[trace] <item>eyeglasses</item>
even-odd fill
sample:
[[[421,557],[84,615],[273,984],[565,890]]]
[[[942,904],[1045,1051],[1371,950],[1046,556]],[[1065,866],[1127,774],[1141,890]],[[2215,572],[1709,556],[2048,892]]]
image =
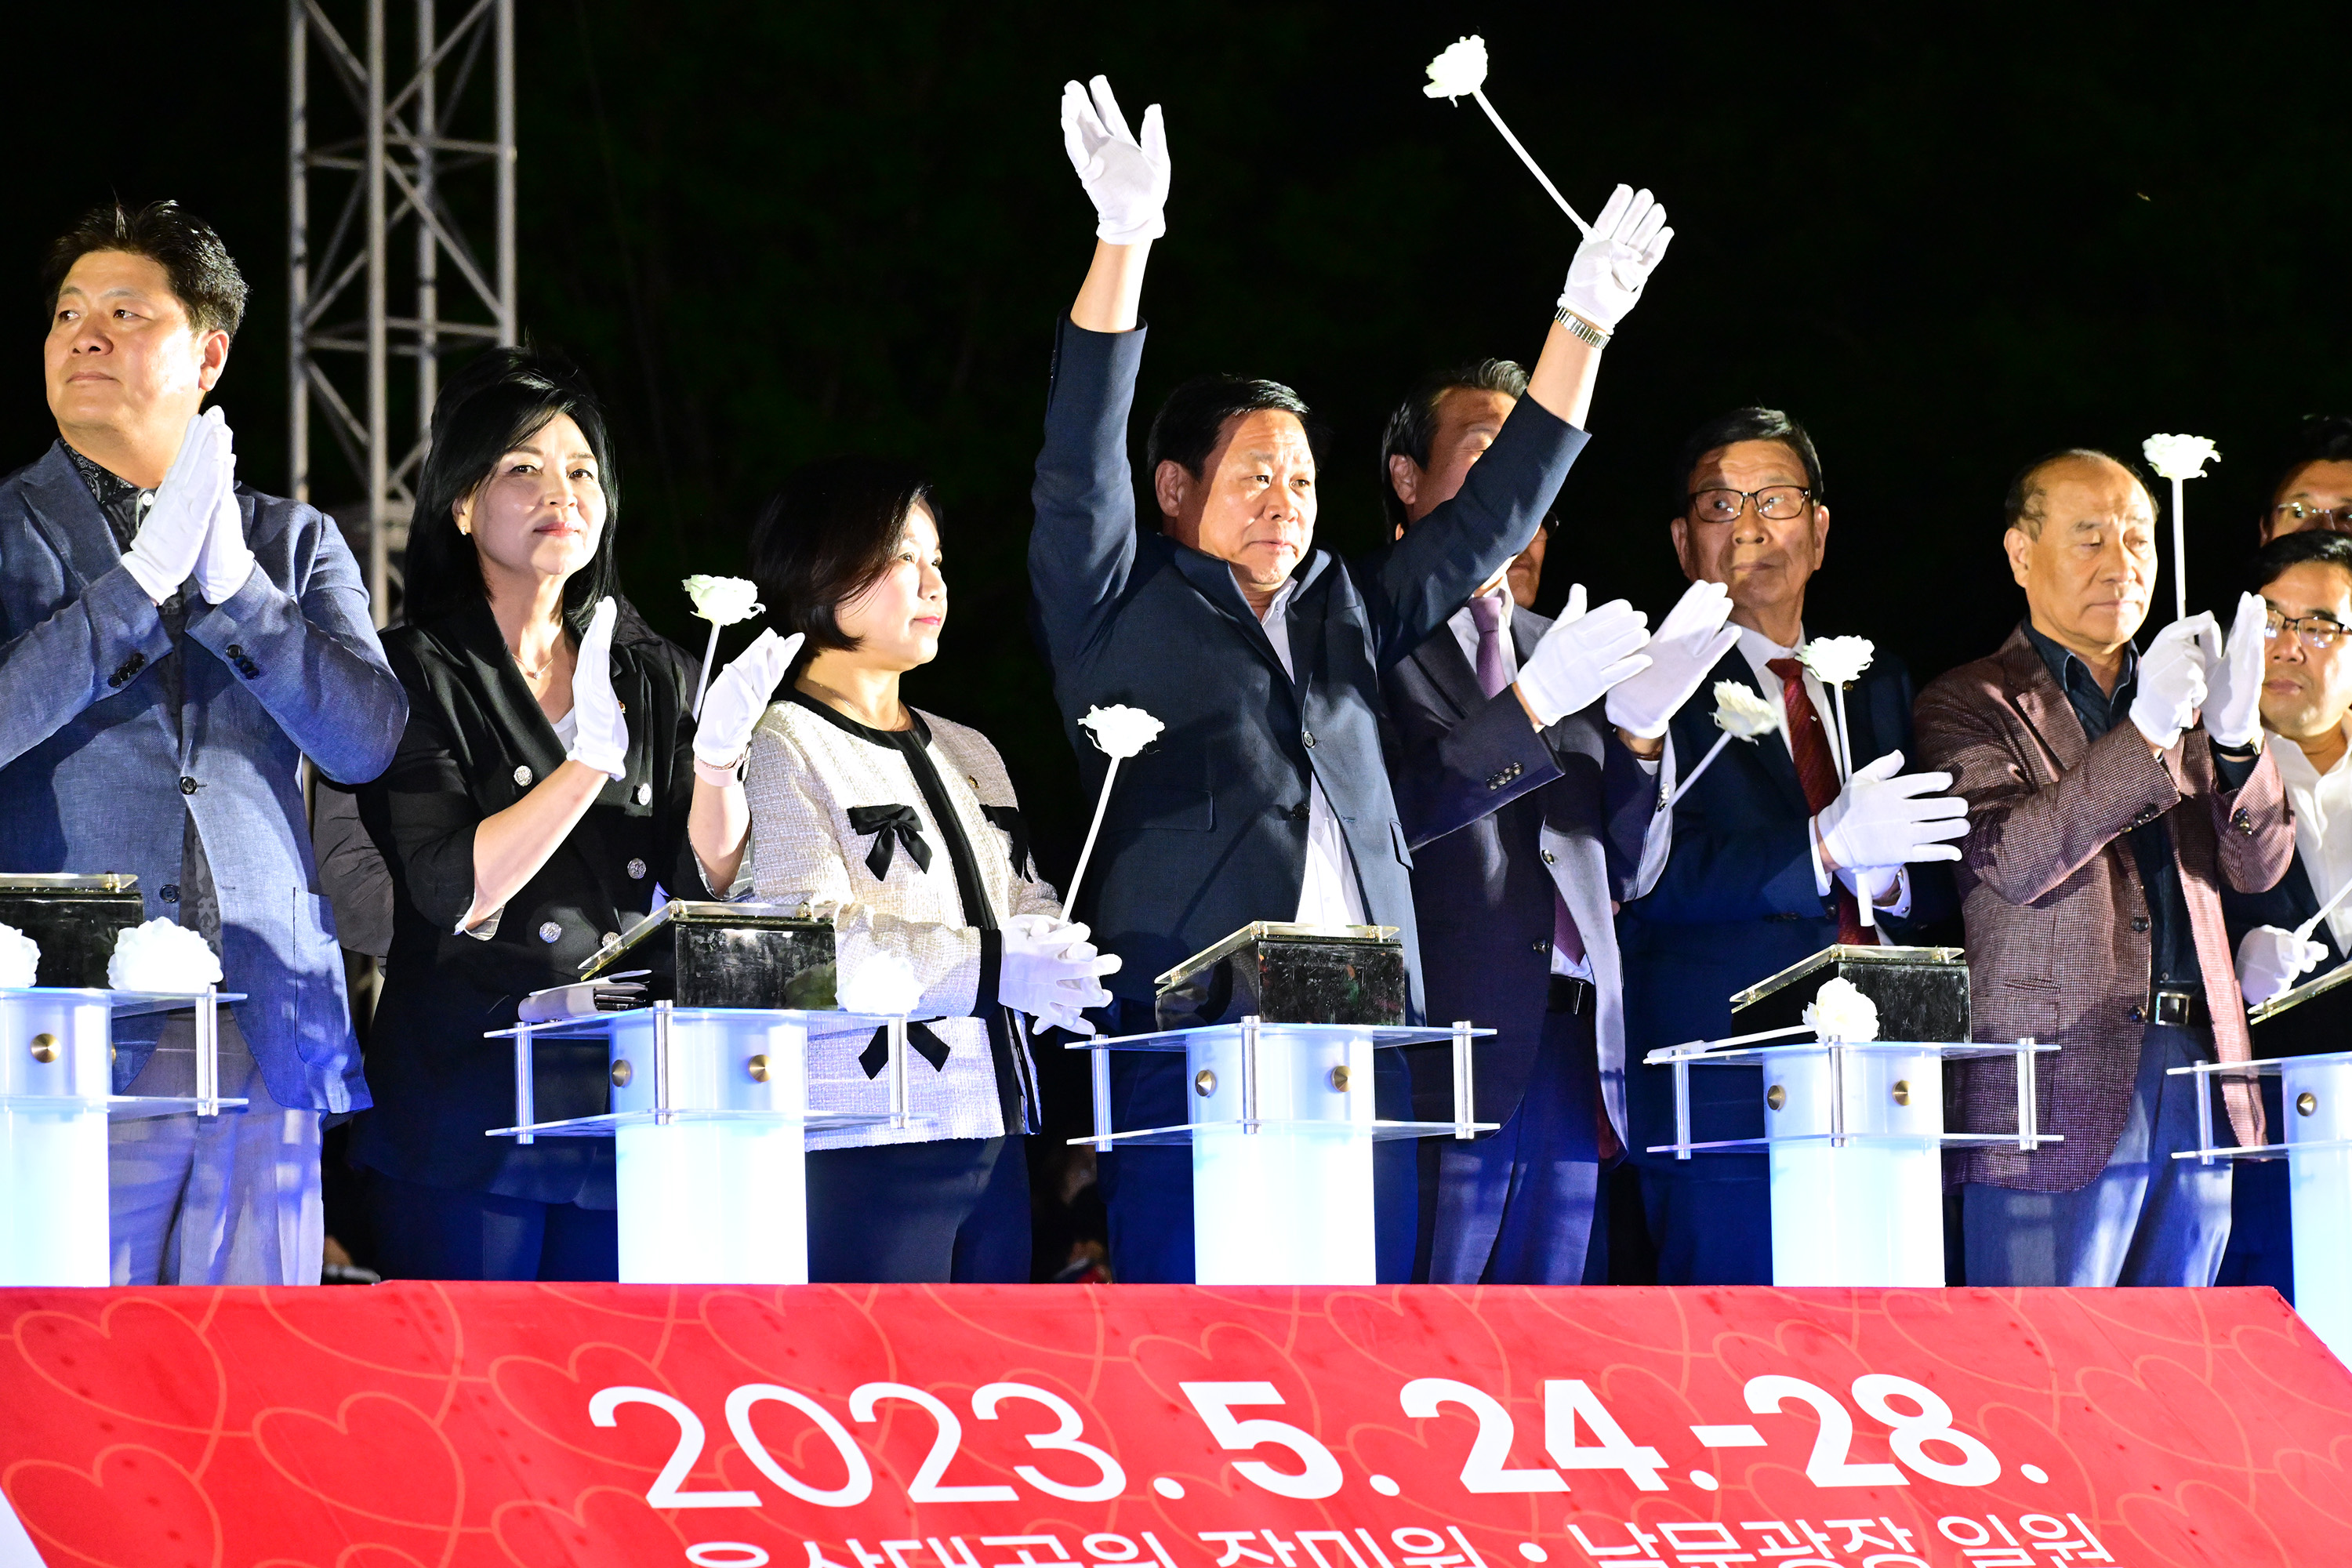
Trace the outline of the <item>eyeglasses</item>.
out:
[[[2272,610],[2267,616],[2263,627],[2265,639],[2274,640],[2284,632],[2292,631],[2306,649],[2315,652],[2326,650],[2347,629],[2343,624],[2325,616],[2315,616],[2288,619],[2276,610]]]
[[[2274,532],[2283,527],[2290,531],[2306,529],[2322,529],[2335,531],[2352,533],[2352,505],[2332,509],[2309,506],[2297,500],[2275,505],[2272,510]]]
[[[1737,521],[1752,502],[1759,516],[1769,521],[1790,521],[1802,516],[1812,497],[1809,488],[1784,485],[1767,487],[1752,493],[1728,489],[1712,489],[1693,492],[1689,498],[1693,520],[1704,522],[1729,523]]]

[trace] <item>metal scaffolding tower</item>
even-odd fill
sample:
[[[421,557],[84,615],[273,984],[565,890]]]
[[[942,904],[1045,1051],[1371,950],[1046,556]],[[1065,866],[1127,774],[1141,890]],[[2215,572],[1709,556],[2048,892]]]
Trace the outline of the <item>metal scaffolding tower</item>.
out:
[[[437,25],[436,0],[414,0],[413,68],[397,79],[388,73],[385,0],[360,0],[360,30],[356,40],[329,15],[331,0],[288,0],[289,94],[289,441],[292,496],[311,500],[310,425],[314,405],[351,468],[363,517],[338,521],[363,524],[366,574],[378,624],[390,618],[394,557],[404,549],[443,353],[517,341],[513,0],[475,0],[446,31]],[[394,357],[414,361],[413,439],[394,437]],[[414,285],[414,314],[392,313],[394,287]],[[394,277],[402,225],[410,226],[413,260]],[[313,248],[313,197],[320,214],[334,214],[323,244]],[[314,60],[341,90],[311,95]],[[451,178],[488,169],[488,192],[478,181]],[[487,266],[475,242],[485,230],[490,236]],[[459,135],[459,125],[488,128],[488,135]],[[445,271],[457,277],[445,300]]]

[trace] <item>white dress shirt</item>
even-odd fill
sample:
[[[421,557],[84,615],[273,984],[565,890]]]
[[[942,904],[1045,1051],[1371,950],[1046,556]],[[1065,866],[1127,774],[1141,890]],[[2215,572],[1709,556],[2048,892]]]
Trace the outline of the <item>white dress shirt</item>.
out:
[[[1357,874],[1342,830],[1324,791],[1310,766],[1310,799],[1306,863],[1296,922],[1321,926],[1368,924]],[[1276,593],[1261,618],[1262,626],[1286,674],[1296,679],[1286,622],[1286,607],[1297,585],[1294,577]]]
[[[2315,900],[2324,901],[2352,877],[2352,752],[2341,758],[2324,774],[2319,773],[2300,746],[2291,740],[2273,736],[2270,745],[2294,812],[2296,846]],[[2325,918],[2338,952],[2352,952],[2352,908],[2341,904]]]

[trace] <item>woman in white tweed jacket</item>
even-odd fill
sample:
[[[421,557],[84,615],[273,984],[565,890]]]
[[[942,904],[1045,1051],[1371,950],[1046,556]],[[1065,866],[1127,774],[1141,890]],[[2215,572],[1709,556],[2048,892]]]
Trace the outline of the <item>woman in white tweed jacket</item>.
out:
[[[1036,1076],[1020,1015],[1090,1033],[1078,1010],[1108,1001],[1096,977],[1118,967],[1063,920],[1055,891],[1034,875],[1013,793],[998,752],[979,732],[903,705],[899,676],[936,657],[947,605],[935,507],[927,484],[909,469],[866,459],[835,459],[798,471],[764,510],[752,535],[753,573],[782,626],[807,638],[782,700],[769,708],[754,734],[748,762],[755,887],[761,900],[806,904],[835,920],[842,1005],[869,1011],[909,1010],[943,1016],[910,1028],[916,1127],[899,1133],[878,1128],[812,1135],[807,1172],[811,1279],[846,1281],[1026,1281],[1029,1269],[1029,1205],[1023,1137],[1037,1126]],[[879,1044],[837,1039],[810,1047],[811,1102],[828,1109],[885,1109]]]

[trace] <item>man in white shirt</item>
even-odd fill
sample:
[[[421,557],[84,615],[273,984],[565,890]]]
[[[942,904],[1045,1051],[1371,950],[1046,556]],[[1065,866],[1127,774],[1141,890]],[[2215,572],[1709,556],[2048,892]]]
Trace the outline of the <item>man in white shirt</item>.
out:
[[[2297,933],[2352,877],[2352,741],[2347,741],[2347,714],[2352,711],[2352,538],[2323,528],[2277,534],[2253,557],[2246,584],[2266,601],[2266,663],[2260,705],[2263,727],[2285,743],[2269,746],[2292,805],[2296,848],[2294,863],[2269,892],[2242,895],[2224,882],[2221,899],[2248,1006],[2339,965],[2352,951],[2352,894],[2318,919],[2307,938]],[[2233,1173],[2231,1236],[2216,1283],[2273,1286],[2293,1300],[2293,1269],[2285,1163],[2240,1161]],[[2253,1033],[2255,1056],[2293,1054],[2304,1031],[2297,1008]],[[2274,1139],[2284,1123],[2277,1078],[2263,1079],[2267,1122]]]

